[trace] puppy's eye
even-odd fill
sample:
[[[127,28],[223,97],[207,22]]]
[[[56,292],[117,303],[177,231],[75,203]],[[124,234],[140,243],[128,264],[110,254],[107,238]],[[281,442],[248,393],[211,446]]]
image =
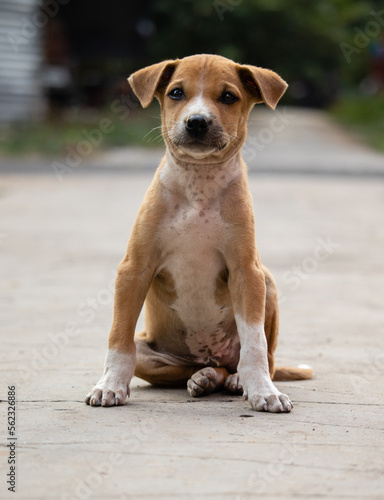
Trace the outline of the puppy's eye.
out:
[[[232,104],[238,101],[239,99],[235,94],[229,91],[224,91],[220,98],[220,101],[226,104]]]
[[[184,93],[182,89],[180,88],[175,88],[170,91],[168,95],[171,99],[175,100],[179,100],[183,99],[184,95]]]

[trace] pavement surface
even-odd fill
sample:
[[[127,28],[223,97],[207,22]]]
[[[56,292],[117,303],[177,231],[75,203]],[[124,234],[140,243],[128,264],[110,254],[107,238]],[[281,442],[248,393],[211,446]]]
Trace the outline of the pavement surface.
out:
[[[286,109],[279,120],[263,109],[252,115],[246,157],[250,167],[250,185],[254,199],[258,245],[263,261],[275,275],[280,292],[281,326],[277,363],[286,365],[309,364],[316,370],[314,380],[276,384],[295,403],[291,414],[255,413],[243,399],[224,392],[199,399],[191,398],[185,389],[158,389],[134,378],[131,387],[131,398],[123,408],[91,408],[82,402],[87,393],[100,377],[112,315],[114,276],[124,252],[134,219],[159,157],[160,151],[120,150],[86,160],[60,177],[48,161],[3,161],[0,170],[0,322],[1,326],[0,443],[0,497],[24,499],[185,499],[189,500],[318,499],[384,499],[384,410],[382,382],[384,373],[383,299],[384,295],[384,156],[372,151],[334,125],[323,113]],[[16,431],[8,427],[8,386],[16,386]],[[13,450],[16,454],[16,494],[8,491],[11,469]]]

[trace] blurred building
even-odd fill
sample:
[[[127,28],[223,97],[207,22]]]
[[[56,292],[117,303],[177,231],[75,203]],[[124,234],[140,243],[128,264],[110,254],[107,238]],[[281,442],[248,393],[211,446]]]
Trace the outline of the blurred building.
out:
[[[78,107],[100,108],[108,103],[113,92],[121,93],[121,88],[130,72],[140,66],[137,61],[146,51],[146,40],[155,27],[146,14],[149,0],[143,0],[139,3],[127,4],[126,0],[111,0],[107,8],[102,0],[82,0],[78,2],[71,0],[0,0],[0,124],[38,119],[42,117],[61,117],[64,111],[73,106]]]
[[[124,0],[110,0],[107,6],[104,0],[82,0],[77,2],[72,0],[61,0],[63,4],[55,17],[54,15],[45,29],[44,42],[46,93],[50,110],[57,113],[69,106],[92,108],[101,108],[110,102],[111,96],[119,90],[132,70],[140,68],[141,59],[148,53],[147,40],[156,28],[148,17],[149,0],[142,0],[138,2],[128,2]],[[56,85],[61,82],[61,89]]]
[[[42,33],[41,28],[44,24],[46,18],[40,10],[37,0],[0,0],[0,123],[7,123],[22,120],[33,120],[42,116],[44,109],[43,91],[41,73],[43,55],[42,46]]]

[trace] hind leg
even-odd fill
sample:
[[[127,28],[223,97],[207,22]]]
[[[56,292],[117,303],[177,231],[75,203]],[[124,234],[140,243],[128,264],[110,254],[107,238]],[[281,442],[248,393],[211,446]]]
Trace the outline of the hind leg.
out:
[[[273,377],[275,371],[274,352],[277,346],[279,326],[278,290],[275,282],[269,270],[263,266],[262,269],[265,275],[266,291],[265,325],[264,323],[265,332],[268,348],[268,360],[270,376]]]
[[[239,374],[237,373],[233,373],[235,374],[229,374],[226,379],[224,385],[225,388],[231,392],[237,394],[243,394],[243,388],[241,384]]]
[[[163,385],[178,386],[186,384],[189,394],[194,397],[202,396],[223,388],[225,381],[229,374],[225,368],[202,367],[197,365],[181,365],[169,364],[174,361],[171,357],[153,350],[147,342],[142,338],[142,334],[137,336],[136,340],[137,358],[135,375],[154,385]]]
[[[211,367],[205,367],[194,373],[188,381],[187,384],[187,388],[190,395],[194,397],[198,397],[223,389],[225,382],[229,375],[228,371],[222,367],[215,368]]]
[[[199,370],[200,366],[188,365],[177,365],[175,360],[165,354],[158,352],[151,348],[150,344],[143,340],[144,334],[140,334],[135,338],[136,348],[136,361],[135,376],[136,376],[154,385],[161,385],[178,386],[185,385],[194,373]]]

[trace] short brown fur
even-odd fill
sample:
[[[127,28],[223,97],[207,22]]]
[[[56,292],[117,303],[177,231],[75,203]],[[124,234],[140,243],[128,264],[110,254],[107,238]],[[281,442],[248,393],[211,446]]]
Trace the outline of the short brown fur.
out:
[[[308,368],[275,368],[274,359],[279,327],[278,294],[272,275],[261,263],[255,240],[255,228],[252,201],[247,178],[247,168],[239,153],[246,137],[246,126],[249,113],[255,103],[263,102],[273,110],[288,85],[275,73],[262,68],[240,65],[219,56],[201,55],[173,61],[165,61],[136,72],[127,80],[143,107],[147,107],[155,96],[161,104],[162,128],[167,150],[139,211],[124,258],[118,268],[113,321],[109,339],[109,349],[118,353],[136,356],[136,375],[154,384],[178,385],[188,382],[188,389],[192,395],[199,395],[226,387],[241,393],[241,380],[235,375],[240,356],[261,356],[262,348],[247,339],[240,354],[238,329],[243,342],[250,331],[264,324],[268,376],[281,380],[298,380],[312,377],[312,370]],[[106,364],[105,375],[85,401],[94,405],[122,404],[112,396],[116,390],[107,375],[111,367]],[[286,395],[275,392],[260,403],[259,395],[249,395],[253,408],[273,411],[290,411],[291,405]],[[209,130],[202,138],[188,128],[196,114]],[[136,322],[146,300],[145,331],[134,336]],[[191,292],[200,273],[203,299]],[[199,309],[193,312],[199,303],[208,325],[199,323]],[[236,98],[235,102],[227,103],[228,95]],[[264,373],[261,385],[269,384]],[[184,255],[177,254],[179,245]],[[249,382],[249,388],[257,383]],[[171,97],[177,88],[176,97]],[[247,369],[243,373],[253,373]]]

